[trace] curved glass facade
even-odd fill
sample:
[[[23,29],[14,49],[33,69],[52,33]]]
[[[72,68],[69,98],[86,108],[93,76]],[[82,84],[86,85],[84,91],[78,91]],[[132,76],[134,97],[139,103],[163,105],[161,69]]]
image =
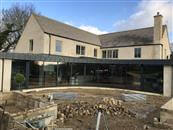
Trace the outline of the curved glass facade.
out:
[[[15,81],[15,77],[16,73],[22,73],[25,77],[25,81],[22,85],[22,89],[29,88],[47,87],[70,86],[91,86],[106,87],[117,88],[137,90],[152,92],[161,93],[163,92],[163,65],[141,65],[135,64],[137,65],[125,64],[109,64],[77,63],[54,62],[32,61],[27,61],[15,60],[12,64],[12,80],[11,89],[19,89],[19,88]]]

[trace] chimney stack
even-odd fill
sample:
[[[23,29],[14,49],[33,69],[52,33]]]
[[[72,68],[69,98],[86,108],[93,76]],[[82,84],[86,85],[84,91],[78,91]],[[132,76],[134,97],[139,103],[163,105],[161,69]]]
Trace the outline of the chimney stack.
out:
[[[154,43],[159,44],[161,43],[162,35],[162,20],[163,16],[158,12],[157,11],[157,15],[154,16]]]

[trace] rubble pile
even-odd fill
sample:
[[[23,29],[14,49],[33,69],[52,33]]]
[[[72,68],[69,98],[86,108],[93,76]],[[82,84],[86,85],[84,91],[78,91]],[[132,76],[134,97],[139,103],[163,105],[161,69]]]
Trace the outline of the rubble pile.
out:
[[[73,103],[69,104],[59,104],[57,109],[57,121],[60,122],[64,123],[64,121],[69,120],[67,119],[79,116],[95,116],[97,115],[99,110],[103,112],[105,114],[110,115],[114,117],[115,116],[128,115],[129,117],[134,116],[134,115],[127,110],[125,108],[123,105],[123,101],[121,100],[117,100],[113,98],[106,97],[99,101],[100,102],[93,104],[88,103],[90,102],[82,101],[74,101]]]

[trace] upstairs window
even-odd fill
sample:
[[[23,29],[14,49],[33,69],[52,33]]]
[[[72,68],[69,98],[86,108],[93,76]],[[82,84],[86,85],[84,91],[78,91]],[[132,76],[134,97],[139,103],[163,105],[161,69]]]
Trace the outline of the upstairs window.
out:
[[[112,58],[112,50],[108,50],[107,58],[108,56],[108,58]]]
[[[94,57],[97,57],[97,49],[94,49]]]
[[[106,58],[106,51],[104,51],[106,50],[102,51],[102,58]]]
[[[118,58],[118,50],[113,50],[113,58]]]
[[[29,40],[29,51],[32,52],[33,50],[33,39]]]
[[[85,55],[85,47],[83,46],[81,46],[81,55]]]
[[[76,54],[80,55],[80,46],[78,45],[76,45]]]
[[[62,52],[62,41],[56,40],[56,44],[55,48],[56,50],[54,51],[58,52]]]
[[[76,45],[76,54],[79,55],[85,55],[85,46]]]
[[[141,58],[141,48],[135,48],[134,51],[135,51],[134,56],[136,58]]]

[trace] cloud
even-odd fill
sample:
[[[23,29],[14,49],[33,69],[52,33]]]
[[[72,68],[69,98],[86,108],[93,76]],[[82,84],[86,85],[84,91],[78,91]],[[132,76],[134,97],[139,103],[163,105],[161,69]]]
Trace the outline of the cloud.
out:
[[[173,31],[173,15],[172,11],[173,7],[173,3],[172,0],[158,1],[154,0],[150,0],[146,1],[147,0],[142,0],[138,5],[134,14],[133,14],[126,19],[123,19],[118,21],[114,23],[114,26],[117,31],[124,30],[139,28],[153,26],[154,22],[153,16],[157,14],[157,12],[161,12],[159,13],[163,15],[163,23],[168,25],[169,31]]]
[[[101,30],[96,27],[88,25],[82,25],[78,27],[81,29],[98,35],[100,34],[104,34],[109,32]]]
[[[76,27],[83,30],[93,33],[98,35],[103,34],[109,33],[106,31],[100,30],[100,29],[94,26],[86,25],[82,25],[78,26],[73,23],[74,22],[64,21],[65,24]]]

